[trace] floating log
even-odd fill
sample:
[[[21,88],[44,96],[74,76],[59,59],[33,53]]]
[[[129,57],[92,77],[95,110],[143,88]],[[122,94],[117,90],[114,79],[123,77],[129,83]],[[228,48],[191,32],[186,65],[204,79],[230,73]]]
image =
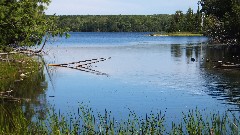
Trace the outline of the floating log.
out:
[[[102,73],[98,71],[90,69],[92,68],[89,68],[93,66],[91,64],[97,63],[103,61],[108,60],[105,58],[100,58],[98,59],[90,59],[82,61],[68,63],[62,64],[48,64],[48,66],[64,67],[78,70],[91,73],[99,75],[107,75],[106,73]],[[111,59],[111,57],[107,58],[110,59]],[[95,67],[97,67],[96,65]]]
[[[228,69],[240,69],[240,64],[222,64],[220,65],[215,67],[215,68]]]
[[[61,66],[63,64],[48,64],[48,66]]]

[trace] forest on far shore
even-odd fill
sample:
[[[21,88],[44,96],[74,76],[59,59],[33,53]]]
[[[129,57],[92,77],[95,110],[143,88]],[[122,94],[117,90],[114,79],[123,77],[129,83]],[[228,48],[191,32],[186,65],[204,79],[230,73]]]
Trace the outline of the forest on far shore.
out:
[[[69,37],[68,31],[77,32],[152,32],[171,33],[178,32],[182,33],[187,32],[195,34],[203,34],[208,37],[212,42],[225,44],[236,45],[240,45],[240,0],[202,0],[198,1],[198,7],[197,11],[193,11],[190,7],[187,11],[177,11],[173,14],[138,15],[64,15],[60,16],[52,15],[46,15],[45,11],[47,7],[51,2],[51,0],[46,0],[42,1],[36,0],[31,1],[27,0],[4,0],[0,2],[0,48],[11,47],[43,45],[51,38],[57,36],[62,36]]]
[[[183,11],[178,11],[174,14],[166,14],[144,15],[65,15],[59,16],[58,27],[66,27],[70,28],[70,31],[77,32],[180,32],[178,31],[185,32],[193,32],[198,33],[202,32],[203,24],[202,18],[202,14],[199,10],[195,13],[190,7],[185,14]]]
[[[239,45],[240,41],[240,0],[202,0],[198,1],[198,7],[197,12],[190,8],[185,11],[177,11],[173,14],[166,14],[144,15],[70,15],[58,16],[57,26],[60,28],[68,27],[70,31],[77,32],[152,32],[171,33],[178,32],[182,33],[187,32],[197,34],[203,34],[210,38],[211,42],[218,43],[228,44],[233,45]]]

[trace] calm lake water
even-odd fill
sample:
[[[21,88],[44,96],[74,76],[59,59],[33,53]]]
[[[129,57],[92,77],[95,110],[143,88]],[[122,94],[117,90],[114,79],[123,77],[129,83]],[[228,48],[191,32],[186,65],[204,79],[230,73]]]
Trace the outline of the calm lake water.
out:
[[[213,68],[217,61],[240,63],[239,59],[240,55],[240,49],[226,46],[212,46],[205,43],[209,40],[205,37],[151,37],[146,35],[149,33],[71,33],[71,38],[67,39],[61,38],[57,39],[54,43],[48,45],[45,51],[48,53],[42,59],[48,64],[71,63],[85,60],[105,58],[107,60],[92,64],[83,70],[79,70],[61,67],[47,67],[44,72],[45,79],[42,83],[45,91],[39,95],[36,99],[35,110],[41,110],[46,106],[53,106],[63,112],[75,111],[80,103],[88,104],[95,112],[104,112],[105,109],[112,111],[114,117],[123,119],[127,117],[129,113],[129,109],[134,111],[139,115],[143,116],[147,113],[160,111],[165,112],[167,119],[175,119],[182,116],[182,112],[186,112],[190,109],[195,109],[196,107],[200,110],[206,109],[210,112],[223,112],[229,110],[239,113],[240,107],[240,70],[222,70]]]
[[[146,35],[149,33],[71,33],[71,38],[67,39],[58,39],[50,47],[50,44],[46,50],[48,54],[44,56],[44,60],[48,63],[67,63],[93,59],[106,58],[108,60],[93,64],[88,68],[97,72],[86,72],[69,68],[57,67],[49,67],[49,74],[46,74],[48,86],[46,93],[46,100],[50,105],[54,105],[57,109],[66,110],[71,110],[79,106],[81,102],[88,105],[98,112],[104,112],[104,109],[111,110],[115,117],[124,118],[129,112],[129,108],[138,114],[143,116],[147,113],[153,112],[166,111],[167,117],[174,118],[182,115],[181,113],[197,107],[199,110],[206,109],[213,112],[214,111],[239,110],[240,86],[240,74],[238,70],[223,70],[213,69],[214,61],[230,61],[239,62],[238,56],[240,56],[238,50],[223,46],[214,47],[206,44],[208,39],[204,37],[150,37]],[[191,61],[192,57],[196,61]],[[205,62],[207,58],[210,62]]]

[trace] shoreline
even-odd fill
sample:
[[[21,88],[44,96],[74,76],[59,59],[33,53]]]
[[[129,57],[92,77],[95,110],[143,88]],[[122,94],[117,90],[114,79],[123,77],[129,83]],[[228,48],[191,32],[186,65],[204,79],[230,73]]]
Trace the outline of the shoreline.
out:
[[[184,33],[178,32],[180,33],[167,33],[163,34],[159,33],[154,33],[147,35],[150,36],[170,36],[185,37],[191,37],[195,36],[200,37],[205,36],[203,34],[199,33],[194,33],[182,32]]]

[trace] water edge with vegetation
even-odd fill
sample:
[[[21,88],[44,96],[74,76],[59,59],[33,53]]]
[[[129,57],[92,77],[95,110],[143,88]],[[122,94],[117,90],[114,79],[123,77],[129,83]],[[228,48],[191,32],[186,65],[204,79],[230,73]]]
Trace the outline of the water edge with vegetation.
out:
[[[44,76],[43,80],[37,81],[33,78],[29,79],[38,84],[31,85],[24,83],[16,88],[23,90],[28,89],[34,91],[38,88],[44,91],[35,97],[38,104],[23,102],[23,108],[27,107],[31,108],[33,113],[38,111],[38,115],[29,118],[33,120],[37,118],[46,119],[47,115],[52,113],[46,113],[47,106],[54,106],[56,111],[60,110],[66,119],[72,118],[66,113],[77,112],[80,102],[84,102],[93,108],[90,116],[100,114],[105,115],[105,109],[111,110],[111,115],[116,120],[123,119],[127,121],[129,112],[136,111],[137,117],[141,116],[144,117],[152,112],[157,117],[160,110],[167,121],[164,127],[168,127],[166,132],[171,132],[171,124],[173,120],[176,127],[180,127],[179,123],[183,117],[182,112],[191,115],[195,115],[188,111],[196,108],[196,105],[200,111],[207,110],[203,112],[205,120],[205,114],[216,113],[219,111],[220,117],[224,118],[223,113],[228,110],[233,111],[237,119],[239,115],[239,83],[239,70],[221,70],[212,68],[220,61],[235,63],[239,62],[237,49],[226,46],[217,46],[205,45],[206,38],[200,37],[146,37],[147,33],[73,33],[71,38],[67,40],[62,39],[55,43],[57,45],[50,46],[47,50],[48,55],[44,55],[44,60],[48,63],[70,63],[76,61],[100,58],[112,58],[100,63],[92,64],[89,68],[106,74],[100,75],[92,74],[88,72],[65,68],[53,67],[45,67]],[[131,133],[130,128],[126,126],[123,133]],[[210,126],[204,132],[209,133]],[[86,132],[91,131],[91,128],[86,128]],[[101,132],[97,127],[95,132]],[[92,123],[92,128],[97,126]],[[58,112],[56,116],[61,117]],[[39,76],[43,76],[42,71]],[[66,130],[70,129],[65,126]],[[235,124],[237,128],[239,124]],[[60,130],[58,132],[66,132]],[[232,122],[228,122],[232,125]]]

